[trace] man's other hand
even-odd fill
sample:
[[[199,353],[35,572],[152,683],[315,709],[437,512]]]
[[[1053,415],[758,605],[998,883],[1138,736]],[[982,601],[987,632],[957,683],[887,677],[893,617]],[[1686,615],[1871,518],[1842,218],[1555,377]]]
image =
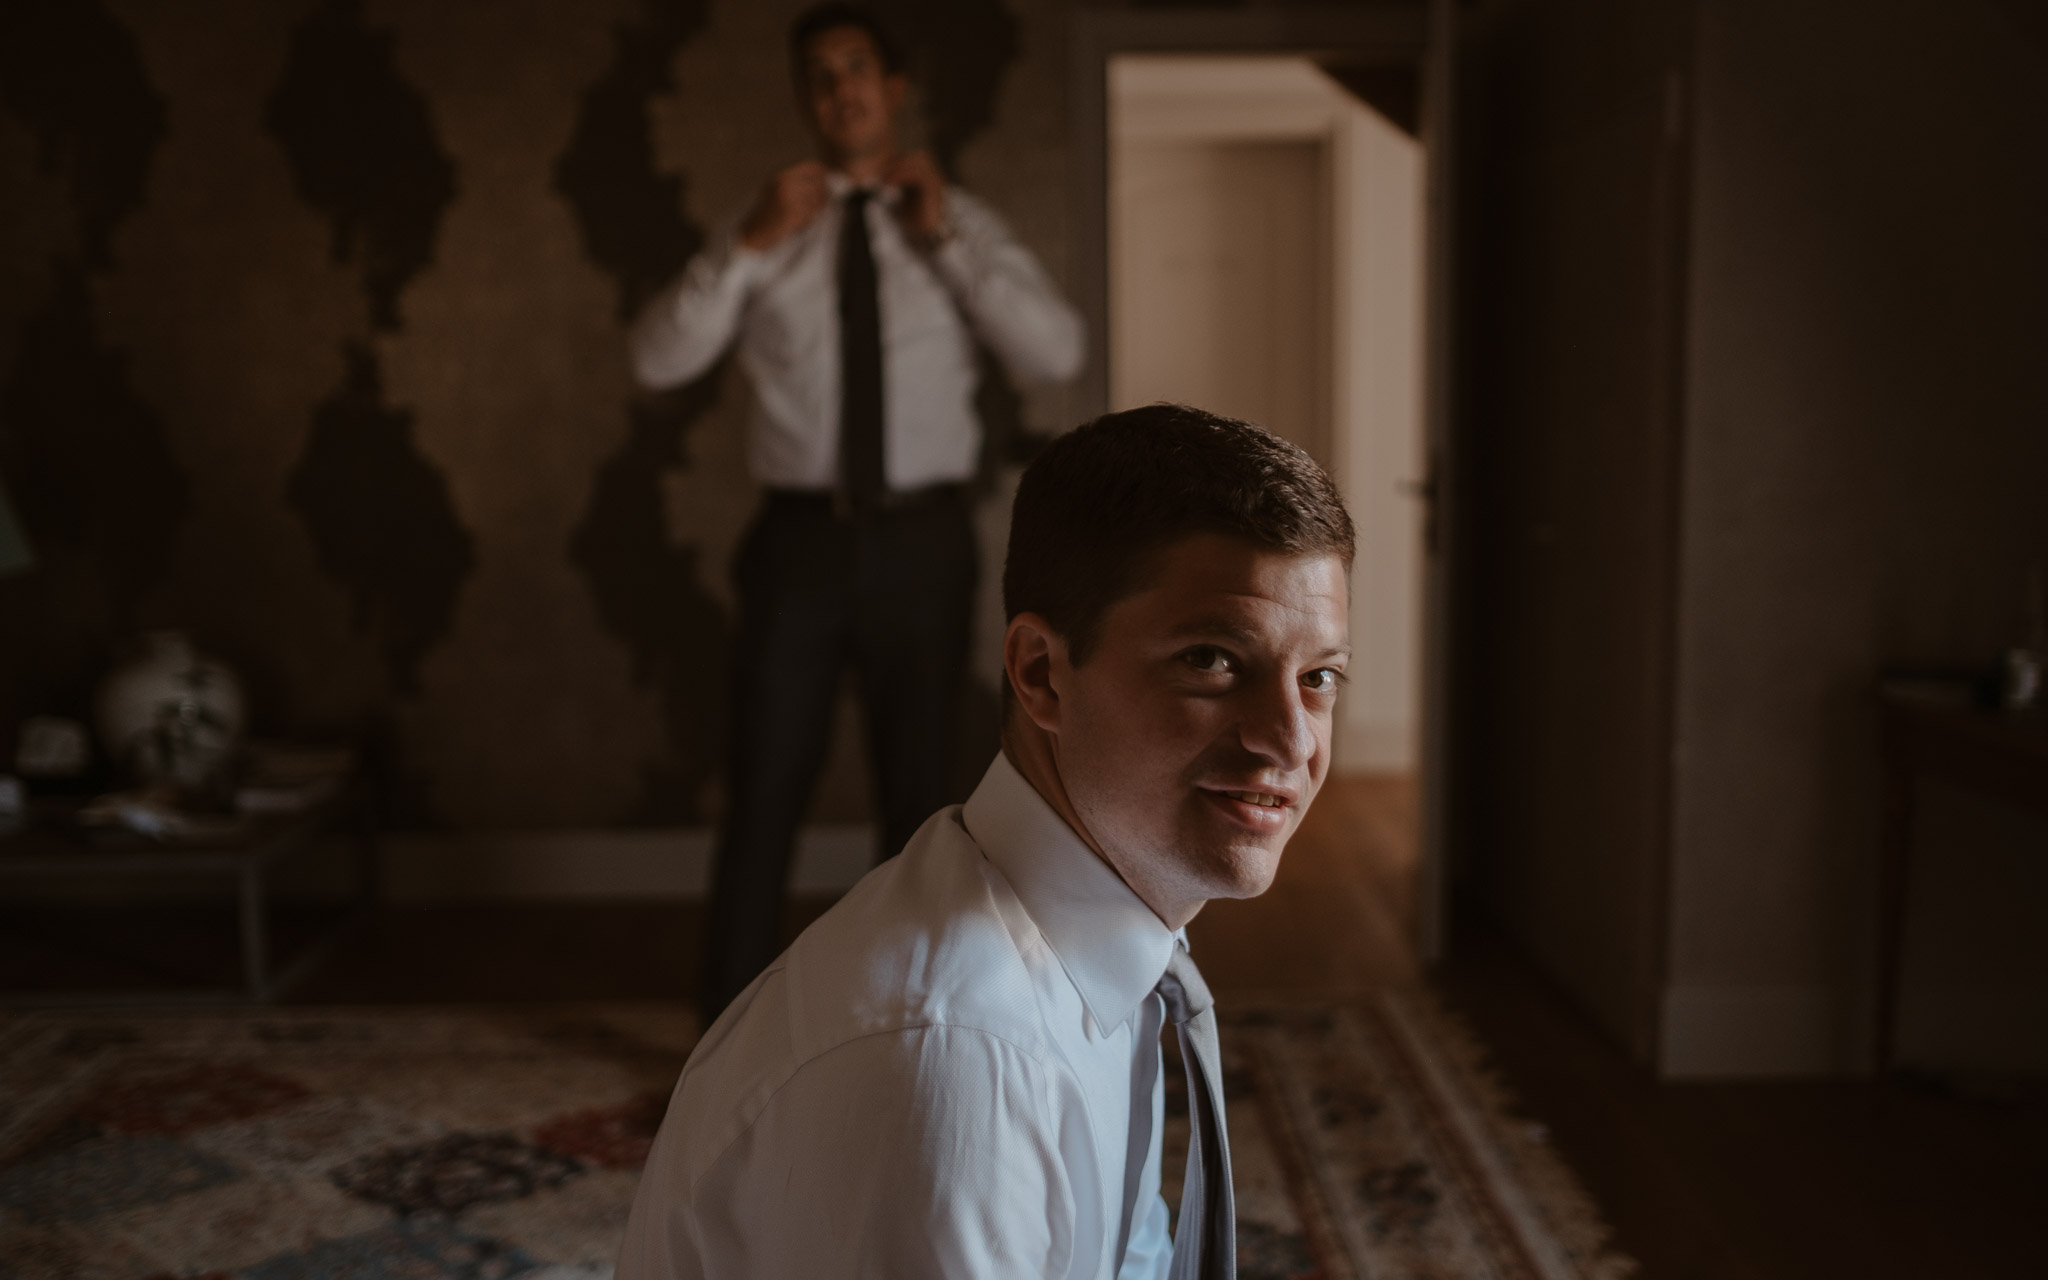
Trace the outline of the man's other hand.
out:
[[[890,166],[885,176],[885,181],[900,188],[902,196],[896,210],[906,232],[915,243],[926,249],[934,248],[944,241],[949,230],[946,220],[946,183],[930,153],[919,150],[899,156]]]
[[[772,178],[741,225],[739,241],[746,248],[757,252],[769,249],[807,226],[828,203],[827,170],[821,163],[811,159],[786,168]]]

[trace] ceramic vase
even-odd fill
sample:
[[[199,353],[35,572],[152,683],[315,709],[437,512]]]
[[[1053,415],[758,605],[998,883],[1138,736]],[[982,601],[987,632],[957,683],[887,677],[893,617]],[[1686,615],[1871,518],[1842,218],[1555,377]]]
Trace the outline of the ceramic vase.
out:
[[[223,779],[244,726],[244,696],[239,680],[227,665],[197,652],[186,635],[176,632],[156,632],[144,637],[136,658],[111,672],[98,691],[97,718],[102,744],[109,757],[145,784],[170,784],[188,791],[204,791]]]

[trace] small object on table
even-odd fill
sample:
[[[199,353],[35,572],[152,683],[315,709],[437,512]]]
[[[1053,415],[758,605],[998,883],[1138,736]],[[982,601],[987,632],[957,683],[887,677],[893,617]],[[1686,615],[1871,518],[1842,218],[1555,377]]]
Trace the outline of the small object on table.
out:
[[[303,811],[332,795],[355,768],[355,752],[346,748],[292,746],[278,743],[251,743],[247,749],[234,796],[234,808],[244,814],[283,814]]]
[[[0,775],[0,834],[15,830],[25,821],[27,810],[27,792],[22,780],[11,775]]]
[[[184,633],[166,630],[145,635],[136,656],[107,675],[97,699],[97,723],[107,755],[143,783],[172,783],[191,794],[205,793],[216,786],[231,766],[244,722],[244,697],[238,677],[225,664],[199,653]]]
[[[28,718],[21,723],[16,750],[15,768],[22,777],[34,779],[70,779],[86,774],[91,764],[90,734],[81,722],[63,717],[42,715]]]
[[[2038,706],[2042,688],[2042,660],[2039,654],[2029,649],[2013,648],[2004,654],[2001,706],[2008,712],[2023,712]]]
[[[76,819],[81,826],[124,829],[158,842],[214,841],[232,838],[248,825],[239,817],[194,812],[179,805],[176,790],[160,786],[105,794],[92,800],[77,812]]]

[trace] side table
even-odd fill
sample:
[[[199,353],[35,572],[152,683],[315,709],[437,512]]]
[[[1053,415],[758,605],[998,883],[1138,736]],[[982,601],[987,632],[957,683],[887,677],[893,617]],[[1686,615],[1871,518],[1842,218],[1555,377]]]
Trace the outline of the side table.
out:
[[[374,807],[364,783],[353,779],[296,813],[250,816],[230,834],[201,841],[153,843],[134,838],[113,844],[69,823],[44,822],[0,836],[0,893],[12,884],[89,875],[144,875],[231,882],[236,894],[242,981],[241,987],[111,991],[0,991],[0,1004],[177,1004],[245,1000],[266,1003],[303,978],[330,953],[342,934],[375,908],[379,893]],[[351,911],[285,959],[271,955],[269,895],[277,868],[307,855],[331,834],[347,836],[354,855],[356,891]]]
[[[1879,1074],[1892,1067],[1903,958],[1905,917],[1912,859],[1916,785],[1922,777],[1935,779],[2048,816],[2048,719],[2039,712],[2009,713],[1977,707],[1962,696],[1947,696],[1904,682],[1880,687],[1880,730],[1883,760],[1882,848],[1877,949],[1877,1002],[1872,1063]]]

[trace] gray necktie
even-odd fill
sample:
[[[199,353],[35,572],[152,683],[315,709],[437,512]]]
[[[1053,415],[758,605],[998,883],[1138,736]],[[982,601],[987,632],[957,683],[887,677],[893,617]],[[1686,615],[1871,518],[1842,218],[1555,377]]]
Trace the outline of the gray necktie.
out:
[[[1189,955],[1178,946],[1158,987],[1168,1020],[1175,1025],[1187,1075],[1190,1134],[1181,1205],[1168,1275],[1171,1280],[1234,1280],[1236,1274],[1234,1206],[1222,1088],[1219,1043],[1211,994]]]

